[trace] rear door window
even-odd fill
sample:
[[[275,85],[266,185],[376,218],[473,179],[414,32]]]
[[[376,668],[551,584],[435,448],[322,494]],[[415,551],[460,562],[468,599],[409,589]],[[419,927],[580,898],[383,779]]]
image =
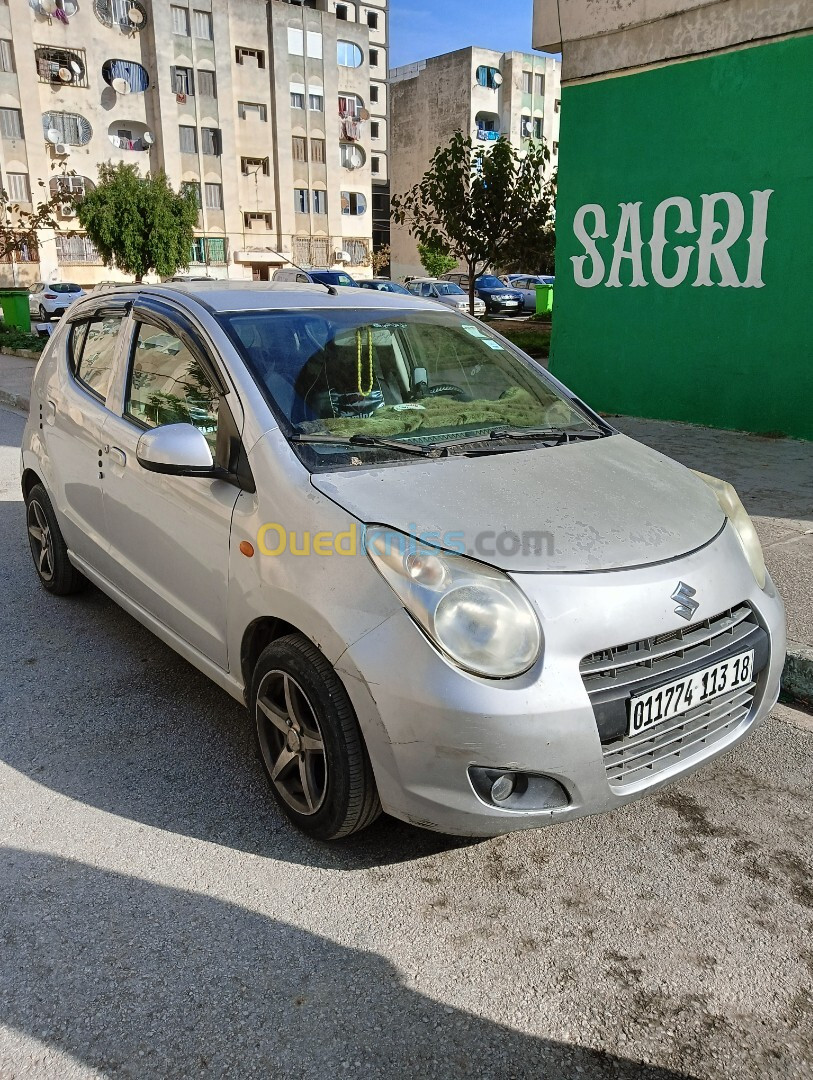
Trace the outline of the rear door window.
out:
[[[72,370],[77,381],[102,401],[106,402],[113,378],[118,340],[124,318],[123,314],[92,320],[74,325],[71,335],[70,352]]]

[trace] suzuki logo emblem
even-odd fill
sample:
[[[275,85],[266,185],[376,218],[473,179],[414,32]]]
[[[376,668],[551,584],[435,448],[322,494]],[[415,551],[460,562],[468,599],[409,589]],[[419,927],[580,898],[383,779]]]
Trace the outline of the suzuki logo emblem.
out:
[[[678,603],[674,610],[678,614],[686,620],[691,620],[700,605],[697,601],[692,598],[696,595],[696,590],[684,582],[680,581],[670,597]]]

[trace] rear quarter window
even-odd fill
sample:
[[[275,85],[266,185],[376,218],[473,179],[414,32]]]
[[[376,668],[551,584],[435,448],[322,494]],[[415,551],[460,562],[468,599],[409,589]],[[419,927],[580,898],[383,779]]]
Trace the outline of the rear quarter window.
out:
[[[69,362],[72,373],[79,383],[102,401],[106,402],[113,376],[116,352],[123,316],[117,315],[75,324],[72,329],[69,344]]]

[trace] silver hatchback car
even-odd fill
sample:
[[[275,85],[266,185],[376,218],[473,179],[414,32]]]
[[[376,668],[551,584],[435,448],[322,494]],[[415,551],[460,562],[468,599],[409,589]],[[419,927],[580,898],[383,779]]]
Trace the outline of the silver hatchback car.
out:
[[[689,470],[619,433],[499,334],[434,302],[334,287],[204,282],[125,288],[80,299],[54,334],[36,371],[21,455],[29,543],[41,582],[53,595],[69,594],[92,582],[249,709],[271,790],[290,819],[311,836],[333,840],[365,827],[383,810],[414,824],[450,833],[486,836],[607,811],[684,776],[736,744],[767,715],[777,698],[785,648],[784,608],[766,569],[751,521],[731,486]]]

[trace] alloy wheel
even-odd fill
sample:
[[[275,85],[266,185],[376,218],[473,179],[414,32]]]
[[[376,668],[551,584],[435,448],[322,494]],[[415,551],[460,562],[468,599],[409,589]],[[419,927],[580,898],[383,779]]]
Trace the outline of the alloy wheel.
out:
[[[327,762],[321,729],[314,710],[307,696],[291,675],[279,670],[272,670],[265,675],[259,687],[257,697],[257,728],[260,747],[271,781],[285,802],[298,813],[307,816],[315,814],[323,804],[327,791]]]
[[[49,582],[54,578],[54,551],[52,534],[44,510],[36,500],[31,500],[28,505],[27,514],[27,521],[29,537],[32,550],[39,573],[43,580]]]

